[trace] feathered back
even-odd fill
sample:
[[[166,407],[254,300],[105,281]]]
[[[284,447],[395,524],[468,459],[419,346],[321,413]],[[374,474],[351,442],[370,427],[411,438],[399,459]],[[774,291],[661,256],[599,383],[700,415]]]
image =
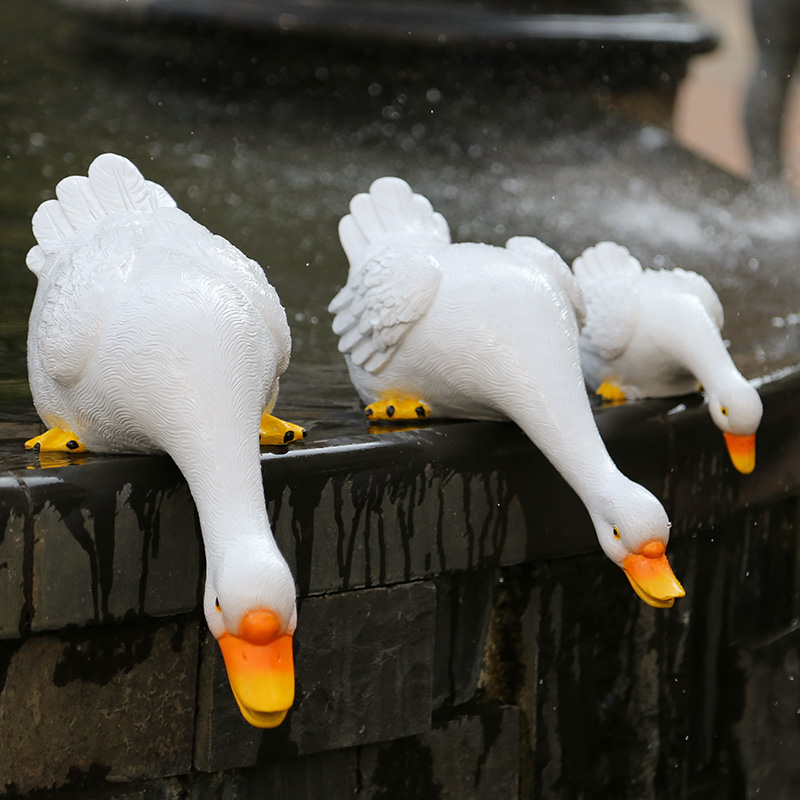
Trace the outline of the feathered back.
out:
[[[624,246],[609,241],[605,241],[586,249],[573,263],[573,272],[585,300],[587,312],[586,324],[582,331],[581,348],[586,352],[592,353],[610,362],[623,354],[630,343],[639,323],[641,307],[638,285],[644,273],[641,265]]]
[[[532,265],[545,270],[553,277],[568,297],[574,309],[579,329],[585,325],[587,313],[586,304],[581,288],[567,265],[555,250],[534,237],[517,236],[507,240],[506,249],[517,254],[530,261]]]
[[[643,269],[639,261],[623,246],[613,242],[606,241],[586,249],[573,263],[573,269],[576,279],[589,297],[602,296],[602,283],[614,288],[610,289],[619,296],[621,282],[627,284],[640,278],[659,285],[664,292],[689,294],[698,298],[718,328],[722,329],[724,322],[724,312],[716,292],[707,280],[700,274],[680,268],[655,270]]]
[[[70,176],[59,182],[56,188],[57,199],[47,200],[39,206],[32,219],[33,232],[38,242],[28,253],[26,261],[28,268],[37,276],[50,258],[58,254],[73,236],[93,228],[100,220],[115,213],[129,211],[147,211],[162,207],[175,207],[176,203],[162,186],[146,180],[129,159],[107,152],[97,157],[88,168],[88,176]]]
[[[664,283],[669,282],[670,290],[696,296],[700,301],[714,322],[717,328],[721,330],[724,325],[724,312],[723,307],[716,292],[706,278],[695,272],[676,267],[670,270],[663,270],[653,271],[656,280],[661,279]]]
[[[384,177],[373,182],[368,193],[357,194],[350,203],[350,213],[341,219],[339,226],[339,237],[351,266],[359,265],[378,247],[391,243],[418,246],[429,251],[451,242],[448,226],[442,215],[434,211],[429,201],[424,197],[414,193],[406,182],[396,177]]]

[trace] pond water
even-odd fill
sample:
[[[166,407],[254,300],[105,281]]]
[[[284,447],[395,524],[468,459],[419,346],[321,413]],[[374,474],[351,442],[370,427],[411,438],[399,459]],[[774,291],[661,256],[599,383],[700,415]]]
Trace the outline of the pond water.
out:
[[[481,240],[499,244],[515,234],[535,235],[557,248],[568,261],[599,239],[614,238],[629,246],[645,265],[679,264],[699,269],[713,281],[728,309],[728,334],[736,361],[752,377],[795,362],[800,345],[800,279],[793,255],[800,239],[800,220],[795,203],[781,192],[758,192],[676,147],[661,128],[632,124],[597,107],[614,105],[609,91],[579,92],[560,74],[543,83],[522,54],[359,46],[276,35],[223,34],[219,31],[102,25],[49,1],[5,0],[0,181],[0,406],[5,423],[34,421],[25,371],[25,334],[35,281],[23,264],[31,244],[30,216],[63,176],[84,172],[95,155],[110,150],[130,157],[148,178],[164,185],[183,209],[262,264],[284,302],[293,334],[293,358],[280,403],[305,408],[353,407],[357,401],[336,348],[325,307],[346,277],[347,263],[337,239],[337,224],[353,195],[384,174],[400,175],[444,213],[456,240]]]

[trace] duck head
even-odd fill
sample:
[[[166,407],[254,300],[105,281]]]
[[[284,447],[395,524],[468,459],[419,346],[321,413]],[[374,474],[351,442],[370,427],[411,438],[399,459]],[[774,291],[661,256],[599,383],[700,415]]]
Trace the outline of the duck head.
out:
[[[649,605],[658,608],[670,608],[676,599],[685,595],[684,589],[675,576],[665,554],[671,524],[662,506],[654,496],[640,485],[620,476],[590,513],[601,546],[606,555],[623,570],[637,595]]]
[[[261,728],[275,727],[283,721],[294,699],[293,637],[297,619],[294,582],[290,571],[273,542],[262,539],[254,546],[244,546],[229,550],[219,563],[207,558],[208,568],[204,597],[204,612],[210,630],[219,643],[231,688],[243,717],[253,726]]]
[[[743,474],[750,474],[755,468],[755,447],[756,431],[760,423],[763,411],[762,403],[757,391],[749,382],[737,374],[736,378],[720,386],[708,387],[707,396],[710,414],[714,423],[723,433],[728,451],[734,467]]]

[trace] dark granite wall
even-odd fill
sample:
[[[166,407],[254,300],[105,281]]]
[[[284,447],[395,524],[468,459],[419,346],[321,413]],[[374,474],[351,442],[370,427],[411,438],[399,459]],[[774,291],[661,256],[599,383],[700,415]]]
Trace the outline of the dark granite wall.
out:
[[[201,551],[192,505],[178,474],[165,458],[89,458],[82,464],[7,472],[0,477],[0,504],[9,510],[0,537],[1,639],[0,653],[0,781],[9,797],[56,794],[79,798],[275,797],[330,798],[616,798],[623,800],[751,797],[757,789],[776,799],[796,797],[800,772],[795,755],[799,744],[800,464],[798,453],[800,378],[791,376],[765,387],[758,470],[750,477],[734,472],[702,405],[668,416],[666,401],[604,410],[599,419],[612,452],[630,476],[648,483],[663,499],[676,523],[668,554],[688,594],[670,610],[653,610],[636,598],[620,571],[599,553],[585,512],[566,486],[513,425],[466,422],[384,434],[325,437],[323,428],[301,450],[264,452],[263,468],[277,539],[296,570],[301,595],[296,639],[297,701],[283,726],[259,732],[242,721],[228,687],[217,645],[207,633],[198,605]]]

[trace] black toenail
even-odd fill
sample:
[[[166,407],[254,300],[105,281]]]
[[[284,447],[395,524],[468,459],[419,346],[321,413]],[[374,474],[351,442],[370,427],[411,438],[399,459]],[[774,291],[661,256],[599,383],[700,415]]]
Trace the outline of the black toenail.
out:
[[[393,417],[395,412],[395,409],[393,405],[388,405],[386,408],[386,413],[389,418]]]
[[[365,408],[365,416],[370,417],[373,415],[373,409],[369,408]]]
[[[294,432],[291,430],[289,430],[285,432],[283,442],[287,443],[291,442],[294,438]]]
[[[74,450],[78,448],[80,444],[76,441],[74,440],[70,440],[66,442],[66,447],[70,450]]]
[[[416,407],[415,412],[419,418],[425,417],[426,414],[424,406],[420,405],[420,406]]]

